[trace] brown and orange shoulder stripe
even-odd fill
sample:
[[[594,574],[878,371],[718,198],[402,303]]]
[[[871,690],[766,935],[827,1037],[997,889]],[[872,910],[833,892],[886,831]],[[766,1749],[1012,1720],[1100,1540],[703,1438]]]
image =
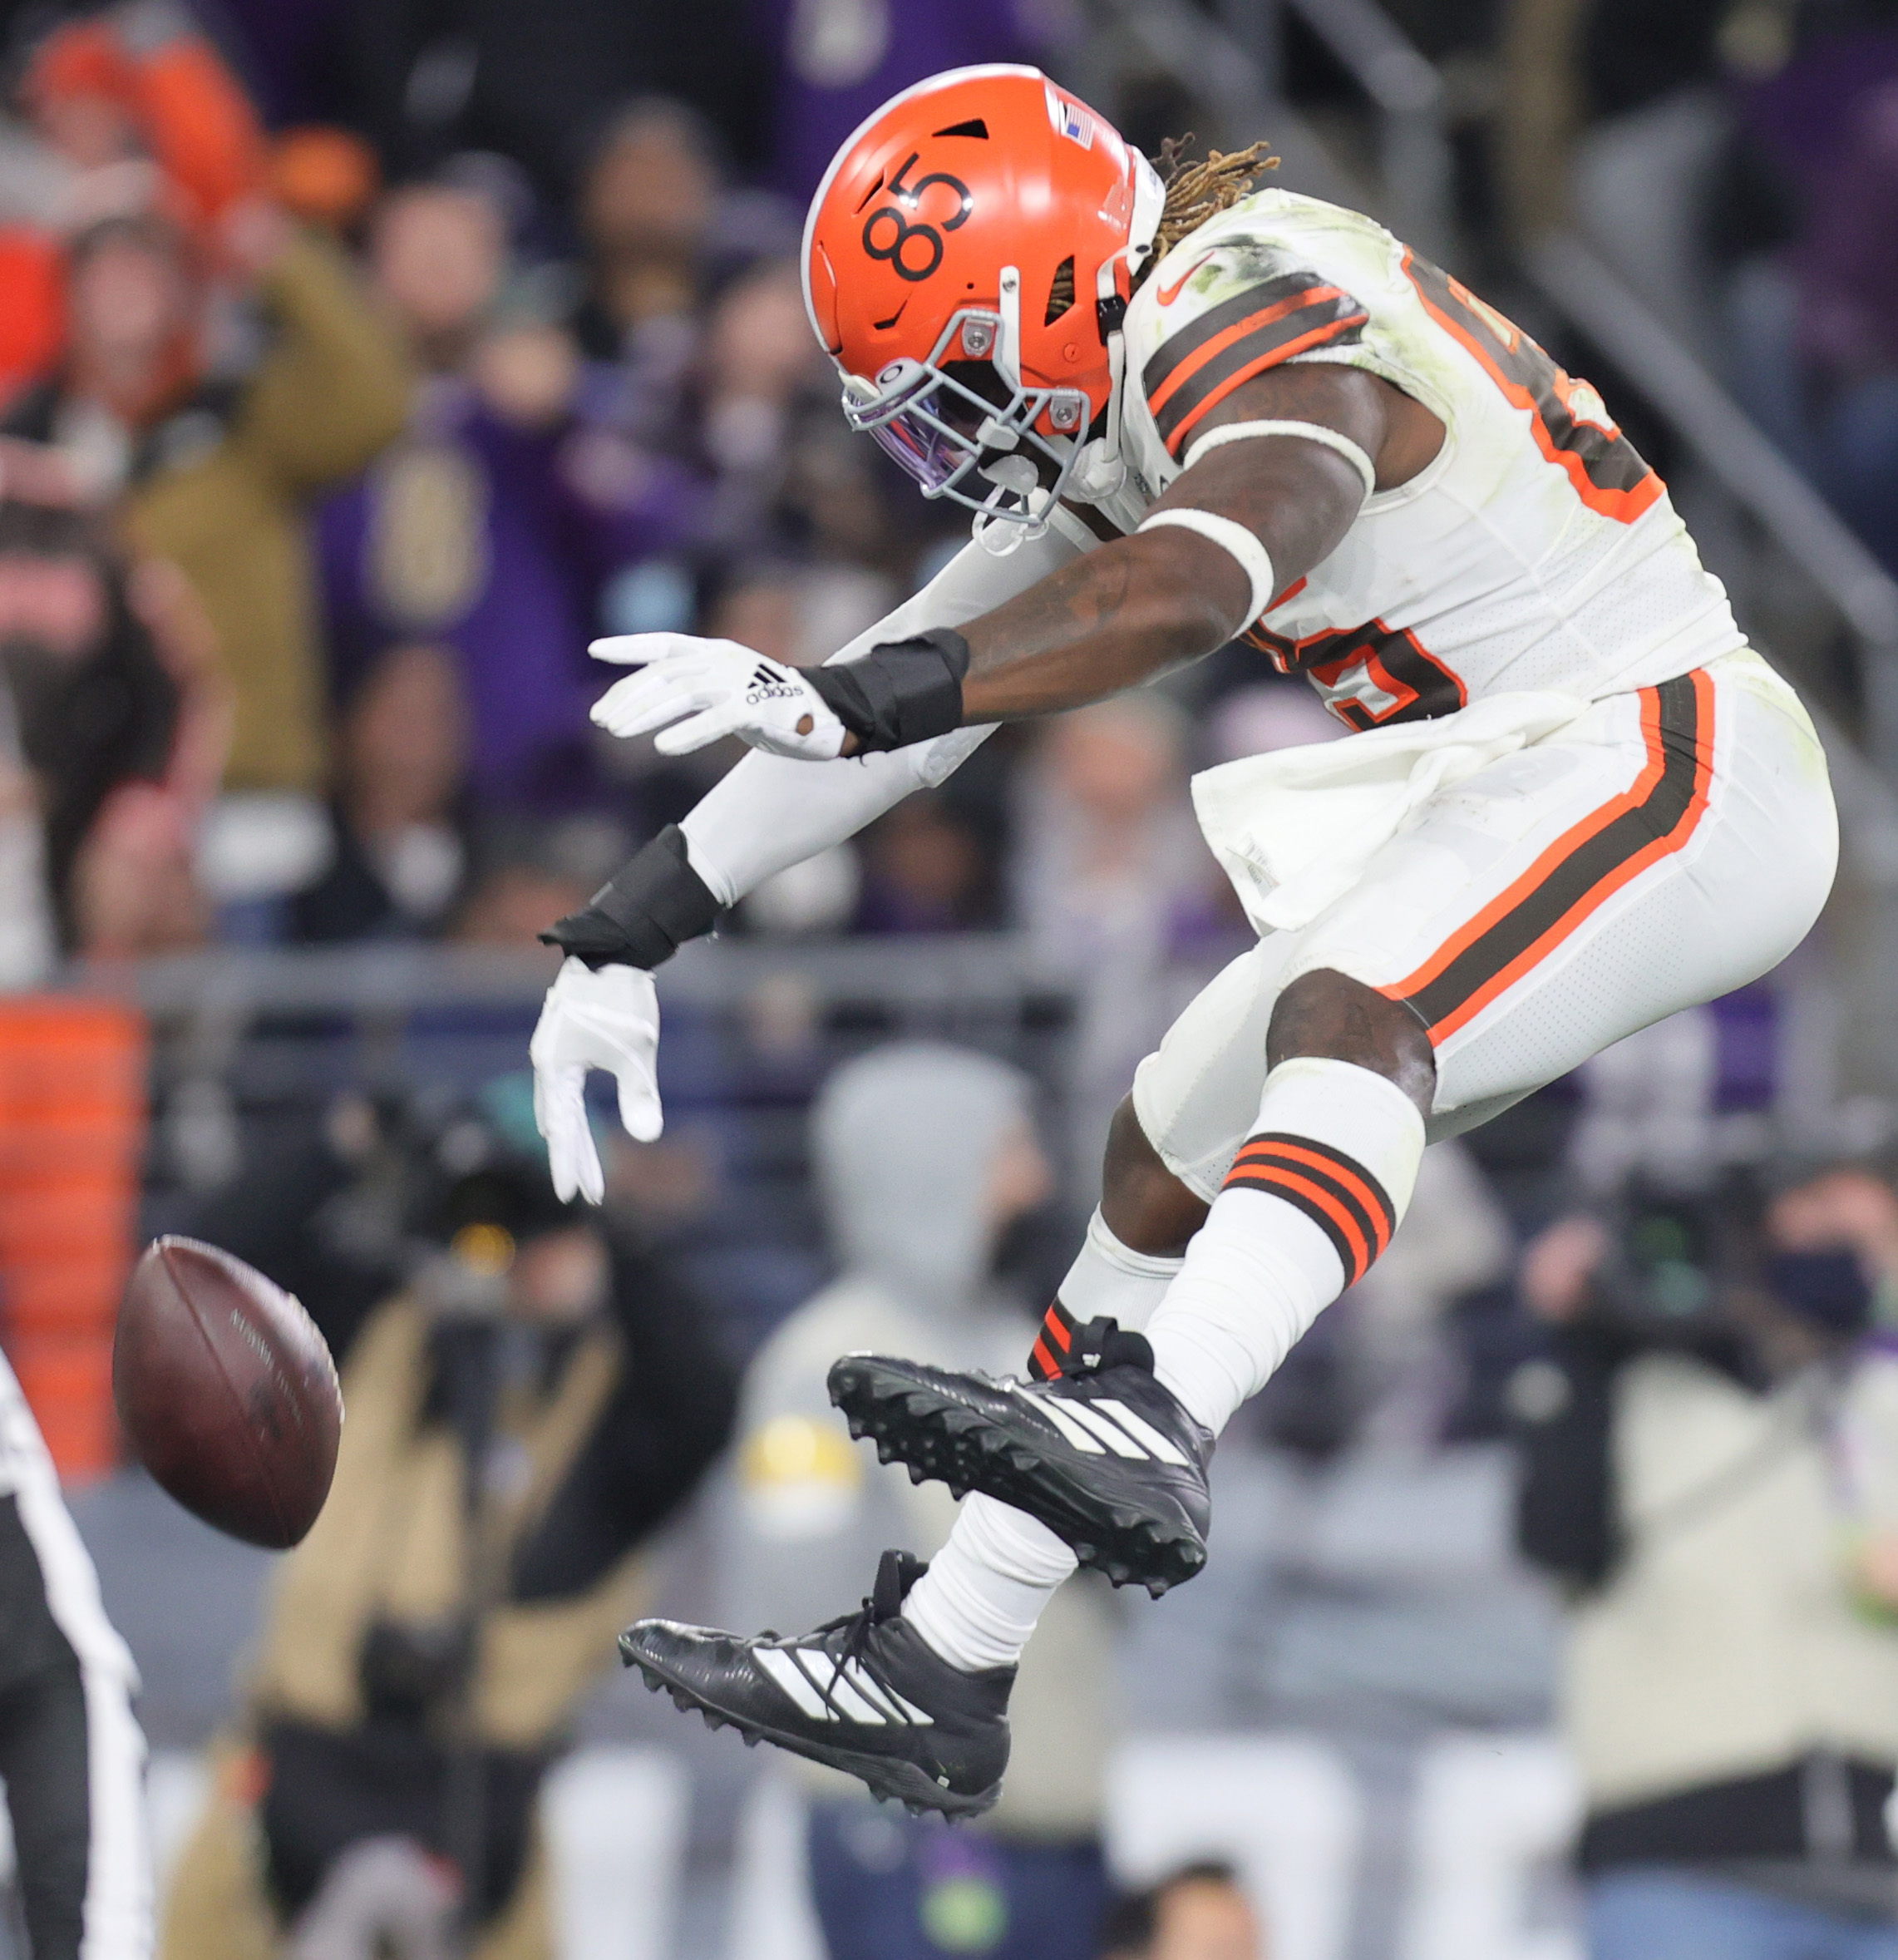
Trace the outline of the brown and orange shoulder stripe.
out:
[[[1143,392],[1161,439],[1170,454],[1178,458],[1194,428],[1217,403],[1248,380],[1319,345],[1358,340],[1368,320],[1368,312],[1356,299],[1314,272],[1299,271],[1262,282],[1213,307],[1171,334],[1146,362],[1141,376]]]

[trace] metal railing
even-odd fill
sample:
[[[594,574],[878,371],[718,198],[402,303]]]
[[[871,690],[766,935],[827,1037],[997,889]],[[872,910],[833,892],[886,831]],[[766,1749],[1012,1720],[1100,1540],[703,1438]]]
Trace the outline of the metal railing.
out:
[[[527,1067],[527,1042],[552,970],[542,955],[373,942],[333,948],[229,949],[68,973],[67,988],[114,993],[138,1004],[151,1027],[155,1188],[214,1189],[237,1174],[249,1126],[323,1108],[344,1090],[397,1097],[466,1094]],[[802,1103],[830,1069],[854,1052],[892,1038],[954,1040],[1002,1054],[1029,1070],[1056,1103],[1066,1095],[1067,1042],[1076,1007],[1073,985],[1043,970],[1015,935],[969,935],[855,941],[720,940],[688,946],[658,975],[666,1034],[661,1076],[674,1108],[757,1124],[801,1126]]]
[[[370,941],[328,947],[232,947],[71,971],[68,987],[126,994],[161,1025],[199,1019],[333,1015],[371,1019],[460,1007],[536,1008],[553,972],[546,953]],[[875,1000],[905,1023],[953,1019],[1015,1010],[1038,999],[1065,997],[1038,967],[1025,941],[1013,934],[969,934],[843,940],[719,938],[689,945],[656,974],[662,1005],[715,1011],[742,1008],[763,985],[793,975],[826,1006]]]
[[[1384,214],[1393,231],[1427,256],[1448,264],[1457,258],[1452,156],[1447,121],[1447,92],[1438,72],[1372,0],[1284,0],[1346,69],[1369,101],[1378,120],[1377,152]]]
[[[69,973],[67,987],[115,993],[137,1003],[152,1029],[152,1084],[161,1143],[172,1112],[234,1134],[239,1113],[319,1105],[344,1089],[399,1096],[444,1088],[466,1091],[527,1067],[526,1044],[552,970],[545,957],[529,953],[370,943],[330,948],[224,949]],[[1010,1056],[1061,1094],[1065,1041],[1074,1010],[1073,988],[1037,966],[1023,941],[1012,935],[971,935],[910,939],[711,941],[688,947],[658,975],[670,1073],[690,1103],[784,1103],[796,1081],[815,1079],[850,1052],[881,1039],[920,1037],[968,1043]],[[219,1182],[215,1149],[194,1163],[154,1165],[155,1174],[199,1185]]]
[[[1862,748],[1886,784],[1898,783],[1898,584],[1685,343],[1584,239],[1565,231],[1546,238],[1526,255],[1526,269],[1537,287],[1569,323],[1611,360],[1666,426],[1671,437],[1797,566],[1837,615],[1854,642],[1864,712]]]

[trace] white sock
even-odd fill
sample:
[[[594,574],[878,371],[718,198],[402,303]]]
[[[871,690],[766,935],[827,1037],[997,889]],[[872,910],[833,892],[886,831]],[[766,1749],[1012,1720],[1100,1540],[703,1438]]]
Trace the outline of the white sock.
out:
[[[1127,1331],[1141,1331],[1183,1266],[1181,1257],[1147,1255],[1131,1250],[1117,1238],[1097,1208],[1091,1217],[1082,1250],[1062,1283],[1042,1325],[1029,1363],[1030,1372],[1043,1380],[1058,1372],[1073,1331],[1101,1316],[1112,1317]]]
[[[1050,1597],[1077,1568],[1076,1557],[1062,1540],[1037,1519],[978,1492],[961,1502],[949,1538],[907,1597],[902,1615],[937,1653],[957,1667],[969,1671],[1015,1665]]]
[[[1154,1349],[1156,1377],[1216,1436],[1240,1406],[1262,1387],[1321,1310],[1359,1278],[1386,1247],[1410,1201],[1424,1143],[1423,1121],[1412,1101],[1388,1079],[1353,1064],[1324,1058],[1293,1058],[1269,1073],[1254,1133],[1242,1147],[1205,1225],[1191,1242],[1181,1274],[1145,1329]]]
[[[904,1614],[931,1647],[954,1665],[969,1671],[1016,1663],[1048,1598],[1074,1570],[1077,1561],[1062,1540],[1039,1522],[994,1499],[976,1493],[961,1504],[951,1536],[905,1601]],[[1036,1346],[1057,1366],[1061,1332],[1107,1315],[1131,1331],[1142,1328],[1181,1269],[1182,1261],[1136,1253],[1117,1241],[1097,1210],[1090,1222],[1083,1247],[1059,1289]]]

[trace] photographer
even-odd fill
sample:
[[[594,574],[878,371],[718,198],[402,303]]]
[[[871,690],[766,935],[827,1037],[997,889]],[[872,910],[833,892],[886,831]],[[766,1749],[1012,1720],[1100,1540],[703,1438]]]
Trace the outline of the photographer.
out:
[[[1898,1356],[1872,1328],[1898,1202],[1864,1170],[1839,1167],[1787,1184],[1763,1205],[1738,1190],[1682,1202],[1636,1193],[1611,1224],[1570,1218],[1528,1248],[1522,1289],[1552,1331],[1550,1358],[1528,1365],[1512,1385],[1526,1453],[1518,1531],[1526,1555],[1568,1584],[1573,1607],[1564,1700],[1566,1731],[1584,1780],[1588,1813],[1579,1849],[1594,1960],[1898,1960],[1898,1873],[1886,1821],[1898,1758]]]
[[[182,1862],[165,1918],[163,1951],[180,1960],[464,1952],[483,1960],[525,1960],[552,1950],[545,1888],[533,1821],[539,1790],[572,1719],[643,1593],[639,1547],[693,1487],[730,1430],[733,1383],[698,1309],[661,1264],[552,1198],[544,1164],[519,1147],[505,1082],[490,1089],[486,1114],[451,1119],[434,1136],[411,1220],[431,1242],[407,1289],[373,1312],[353,1342],[343,1380],[348,1417],[331,1498],[316,1528],[283,1567],[250,1686],[243,1735],[220,1751],[216,1793]]]

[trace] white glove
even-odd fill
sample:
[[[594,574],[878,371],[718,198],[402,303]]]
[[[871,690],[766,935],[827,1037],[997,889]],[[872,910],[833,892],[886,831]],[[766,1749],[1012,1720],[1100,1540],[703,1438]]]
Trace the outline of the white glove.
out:
[[[655,1077],[659,1015],[653,977],[645,970],[615,964],[594,971],[578,958],[568,957],[549,991],[529,1049],[535,1075],[535,1108],[537,1128],[547,1143],[554,1187],[564,1203],[579,1193],[597,1206],[604,1199],[604,1174],[586,1113],[584,1092],[588,1072],[597,1067],[616,1077],[621,1123],[636,1141],[652,1142],[662,1133],[663,1115]]]
[[[796,668],[785,666],[735,642],[673,633],[653,633],[609,638],[591,642],[589,651],[599,660],[644,669],[614,684],[594,706],[590,717],[596,724],[623,739],[661,728],[654,746],[666,755],[686,754],[731,733],[766,753],[801,759],[829,760],[840,755],[846,733],[843,723]]]

